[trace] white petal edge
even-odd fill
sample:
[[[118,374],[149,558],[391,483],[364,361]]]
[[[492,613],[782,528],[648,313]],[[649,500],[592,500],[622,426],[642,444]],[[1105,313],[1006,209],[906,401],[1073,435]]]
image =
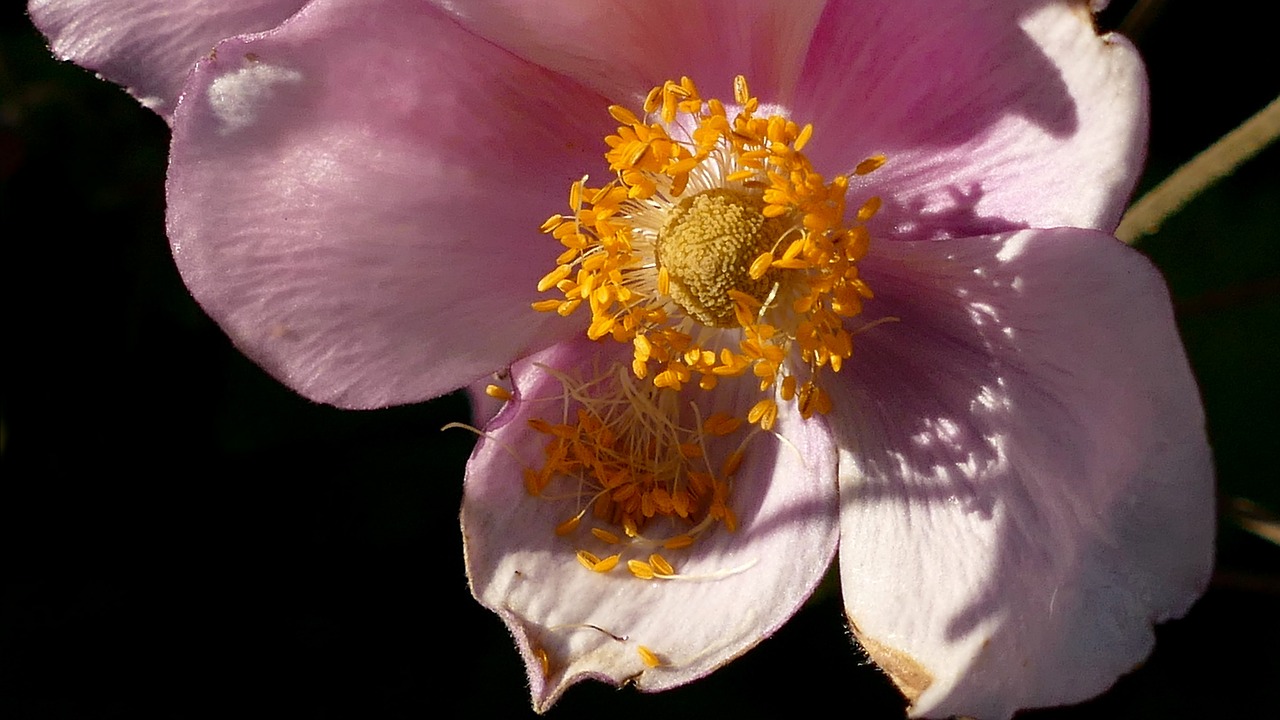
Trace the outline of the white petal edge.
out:
[[[898,318],[864,333],[850,363],[847,401],[831,420],[841,443],[841,574],[848,618],[867,649],[909,696],[912,716],[1006,719],[1018,709],[1080,702],[1103,691],[1147,656],[1153,644],[1152,624],[1183,615],[1203,590],[1211,570],[1215,513],[1211,460],[1198,393],[1179,342],[1163,280],[1142,256],[1107,236],[1083,230],[1062,229],[930,243],[883,243],[862,267],[877,296],[867,311]]]
[[[168,120],[190,68],[224,38],[272,29],[304,6],[305,0],[73,0],[32,0],[27,7],[33,21],[48,38],[55,55],[95,71],[107,79],[125,86],[141,103]]]
[[[524,467],[539,467],[545,437],[528,429],[527,420],[550,411],[559,416],[559,399],[541,400],[558,394],[560,386],[539,365],[588,367],[599,358],[595,344],[585,340],[554,347],[513,367],[517,398],[494,418],[468,464],[462,519],[468,573],[476,599],[499,615],[513,633],[527,667],[535,710],[546,711],[571,684],[591,678],[619,685],[630,681],[643,691],[660,691],[697,679],[745,652],[791,617],[819,582],[833,555],[836,537],[835,452],[828,429],[820,419],[804,421],[790,411],[781,412],[775,430],[782,439],[763,433],[750,441],[730,499],[740,526],[732,534],[717,526],[687,549],[630,551],[637,560],[659,550],[688,579],[644,581],[631,576],[623,565],[606,574],[591,573],[574,559],[577,549],[587,549],[602,557],[621,547],[597,542],[587,532],[590,513],[573,535],[557,538],[552,530],[575,513],[576,505],[530,496],[521,482]],[[639,654],[641,644],[656,653],[662,665],[650,668]],[[539,653],[546,653],[549,674],[545,673]],[[625,362],[631,353],[616,356]]]

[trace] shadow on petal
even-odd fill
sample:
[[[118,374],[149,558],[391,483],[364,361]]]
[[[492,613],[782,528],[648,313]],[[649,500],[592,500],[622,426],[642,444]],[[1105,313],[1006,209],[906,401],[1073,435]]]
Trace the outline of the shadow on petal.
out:
[[[1161,279],[1143,259],[1105,235],[1065,229],[930,243],[886,244],[864,267],[883,311],[900,319],[862,335],[849,385],[854,400],[833,421],[842,441],[842,576],[850,619],[866,637],[910,656],[935,679],[913,708],[919,714],[1006,717],[1018,708],[1076,702],[1100,692],[1145,657],[1152,643],[1151,624],[1183,614],[1202,590],[1211,564],[1213,521],[1211,469],[1197,393],[1178,339]]]
[[[704,438],[711,467],[717,467],[740,446],[744,454],[727,501],[737,520],[710,523],[654,516],[633,539],[609,517],[597,517],[594,491],[581,495],[572,476],[558,477],[534,495],[527,490],[528,473],[540,469],[549,447],[548,435],[530,430],[530,420],[554,422],[565,414],[564,385],[553,373],[588,370],[629,358],[627,346],[583,340],[558,346],[514,366],[512,376],[519,398],[498,413],[470,461],[462,516],[468,570],[474,595],[508,624],[526,662],[535,708],[546,709],[572,684],[589,677],[618,685],[629,682],[646,691],[664,690],[701,677],[751,648],[787,620],[813,591],[835,552],[837,520],[835,448],[825,422],[803,421],[788,409],[779,415],[776,436],[760,432],[741,444],[740,437]],[[718,409],[740,412],[754,393],[689,389],[680,398],[697,403],[704,418]],[[583,559],[606,562],[599,573],[587,569]],[[636,573],[640,569],[660,575],[649,580]],[[665,542],[687,534],[692,543]],[[628,563],[645,565],[629,572]],[[668,561],[673,570],[659,570]]]

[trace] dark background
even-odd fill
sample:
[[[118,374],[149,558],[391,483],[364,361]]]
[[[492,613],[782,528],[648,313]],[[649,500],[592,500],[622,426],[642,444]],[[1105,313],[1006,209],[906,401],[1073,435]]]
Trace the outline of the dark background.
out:
[[[523,670],[499,620],[473,602],[466,587],[456,517],[470,436],[439,427],[468,415],[461,397],[375,412],[342,412],[297,398],[239,355],[190,299],[172,264],[163,231],[163,181],[168,129],[118,89],[50,56],[15,1],[0,10],[0,519],[0,718],[217,717],[252,710],[294,718],[529,715]],[[1276,450],[1280,436],[1280,150],[1272,147],[1139,245],[1165,271],[1205,400],[1223,497],[1246,497],[1280,511]],[[1280,716],[1280,548],[1246,532],[1224,515],[1214,584],[1186,619],[1161,626],[1154,656],[1102,697],[1079,707],[1027,713],[1028,718]],[[790,624],[744,657],[692,686],[652,697],[588,682],[569,691],[550,717],[764,717],[836,707],[843,717],[897,717],[902,700],[850,644],[835,585],[829,582]],[[1150,66],[1154,112],[1147,188],[1280,94],[1275,25],[1261,16],[1265,4],[1168,2],[1137,40]],[[1101,20],[1115,28],[1134,2],[1119,2]]]

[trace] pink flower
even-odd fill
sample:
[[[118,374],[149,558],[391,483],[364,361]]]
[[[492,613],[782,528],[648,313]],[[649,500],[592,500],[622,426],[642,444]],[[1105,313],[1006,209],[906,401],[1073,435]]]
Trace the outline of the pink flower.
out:
[[[1139,169],[1145,134],[1145,78],[1134,50],[1119,36],[1098,37],[1080,2],[619,2],[344,0],[298,2],[176,3],[34,1],[30,10],[59,53],[122,82],[172,120],[168,233],[190,290],[246,354],[307,398],[367,409],[434,397],[509,367],[513,396],[486,427],[468,467],[462,516],[472,591],[510,627],[527,665],[535,707],[547,709],[568,686],[586,676],[656,691],[695,680],[741,654],[785,622],[807,598],[837,552],[847,615],[856,637],[923,716],[1007,717],[1019,708],[1076,702],[1101,692],[1150,652],[1153,623],[1182,615],[1203,589],[1212,560],[1212,476],[1201,411],[1160,277],[1143,258],[1110,237]],[[680,274],[675,256],[712,236],[755,239],[705,252],[727,264]],[[720,198],[715,208],[683,204],[692,197]]]

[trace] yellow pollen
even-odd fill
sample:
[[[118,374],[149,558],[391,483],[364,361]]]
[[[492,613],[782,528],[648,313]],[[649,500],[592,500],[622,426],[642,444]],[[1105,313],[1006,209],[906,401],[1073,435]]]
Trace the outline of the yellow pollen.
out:
[[[649,580],[654,579],[655,575],[652,566],[645,562],[638,560],[630,560],[627,564],[629,571],[636,577],[643,580]]]
[[[578,545],[574,555],[578,563],[594,573],[607,573],[624,561],[631,575],[643,579],[673,577],[673,564],[652,550],[678,551],[692,546],[701,533],[717,525],[734,523],[734,516],[726,506],[730,488],[730,475],[712,469],[726,456],[734,458],[734,469],[742,460],[746,440],[725,442],[741,421],[720,411],[704,421],[696,408],[685,408],[676,395],[634,378],[627,367],[616,363],[600,376],[583,381],[547,367],[542,368],[561,382],[564,396],[547,398],[563,408],[559,419],[530,418],[527,426],[546,437],[543,466],[523,470],[528,494],[556,501],[576,500],[577,512],[554,528],[554,534]],[[593,527],[583,533],[582,520],[589,511],[594,517]],[[624,557],[638,553],[647,561]]]
[[[653,569],[656,575],[675,576],[675,571],[668,561],[664,559],[661,555],[653,554],[649,558],[649,564]]]
[[[546,369],[562,382],[561,418],[529,420],[529,426],[545,437],[543,464],[523,471],[528,494],[556,502],[574,501],[574,515],[554,529],[556,534],[614,554],[602,557],[577,548],[578,563],[600,574],[624,562],[632,577],[650,580],[676,577],[672,564],[652,550],[680,553],[712,526],[734,531],[738,521],[729,497],[748,442],[729,439],[748,425],[770,431],[789,407],[804,419],[831,412],[836,401],[823,389],[826,376],[851,366],[854,333],[845,326],[874,295],[858,269],[871,241],[867,225],[881,207],[880,199],[860,192],[861,178],[885,164],[885,155],[873,155],[841,175],[825,178],[803,152],[820,129],[767,109],[740,75],[732,85],[732,102],[703,97],[691,78],[672,79],[649,91],[639,110],[616,105],[606,109],[618,126],[604,141],[610,174],[601,181],[585,176],[569,185],[569,211],[551,215],[538,229],[562,248],[536,288],[551,297],[531,303],[536,311],[583,318],[581,327],[591,341],[628,344],[631,354],[585,380]],[[716,390],[725,382],[731,389],[706,396],[739,403],[728,410],[690,399],[689,394]],[[589,533],[579,525],[588,511],[594,519]],[[490,395],[506,400],[500,387]]]
[[[772,274],[765,272],[757,274],[753,262],[772,247],[792,225],[784,218],[767,218],[762,214],[765,204],[761,198],[742,192],[723,189],[712,189],[684,199],[669,213],[666,224],[659,231],[656,243],[656,255],[659,268],[667,270],[669,281],[669,294],[673,302],[705,327],[736,328],[735,305],[729,291],[738,291],[763,302],[773,283]]]
[[[583,550],[579,550],[576,554],[576,559],[585,567],[590,570],[593,570],[600,563],[600,559],[590,552]]]
[[[670,550],[682,549],[691,546],[694,542],[694,537],[687,535],[679,535],[668,539],[663,543],[663,547]]]
[[[582,513],[580,513],[556,526],[555,533],[558,536],[565,536],[574,532],[578,527],[582,517]]]
[[[486,386],[485,391],[486,395],[492,398],[504,401],[508,401],[512,398],[510,391],[498,385],[490,384]]]
[[[734,80],[732,106],[713,98],[702,98],[694,81],[684,77],[657,86],[646,97],[641,114],[617,105],[607,109],[619,126],[607,139],[605,157],[615,178],[597,186],[582,178],[569,187],[570,214],[553,214],[539,228],[566,248],[537,288],[560,296],[532,303],[533,309],[568,316],[585,307],[591,315],[585,331],[590,339],[633,344],[632,376],[669,391],[680,391],[689,383],[710,391],[726,378],[754,375],[765,399],[796,404],[804,417],[829,411],[834,404],[821,387],[822,374],[841,371],[852,352],[852,335],[844,321],[861,313],[872,292],[857,270],[870,242],[865,225],[880,207],[880,199],[869,195],[847,211],[851,180],[875,171],[887,161],[879,154],[858,163],[848,174],[825,179],[803,153],[817,130],[780,114],[758,116],[761,105],[742,76]],[[777,406],[757,406],[751,421],[768,430],[777,418]]]
[[[601,559],[590,552],[585,550],[579,550],[576,554],[576,558],[580,564],[596,573],[605,573],[617,566],[620,561],[620,555],[616,554]]]
[[[659,656],[650,649],[642,645],[637,647],[638,653],[642,661],[647,667],[652,668],[660,667],[663,663]]]
[[[591,533],[598,539],[608,544],[618,544],[620,541],[619,537],[615,534],[601,528],[592,528]]]

